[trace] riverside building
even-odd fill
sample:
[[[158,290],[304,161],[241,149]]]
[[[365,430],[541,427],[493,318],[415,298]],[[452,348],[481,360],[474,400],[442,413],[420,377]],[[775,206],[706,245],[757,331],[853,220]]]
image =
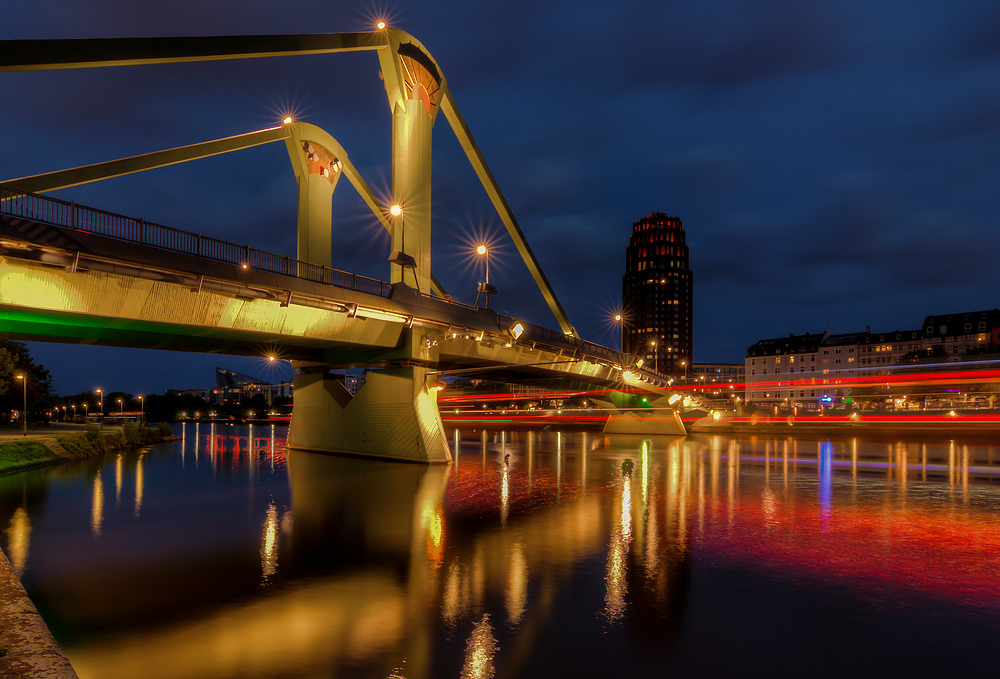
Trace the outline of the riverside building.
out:
[[[689,252],[681,219],[657,211],[635,222],[626,253],[626,272],[623,278],[623,301],[622,342],[623,352],[642,359],[645,365],[662,373],[683,374],[690,365],[692,352],[692,273],[689,267]]]
[[[831,335],[828,328],[822,333],[797,335],[761,340],[748,348],[745,361],[744,401],[761,406],[772,406],[816,410],[824,404],[836,403],[849,396],[852,386],[865,386],[867,378],[890,375],[902,369],[912,369],[916,366],[959,362],[990,358],[1000,349],[1000,309],[926,316],[920,328],[872,333],[869,327],[860,333]]]

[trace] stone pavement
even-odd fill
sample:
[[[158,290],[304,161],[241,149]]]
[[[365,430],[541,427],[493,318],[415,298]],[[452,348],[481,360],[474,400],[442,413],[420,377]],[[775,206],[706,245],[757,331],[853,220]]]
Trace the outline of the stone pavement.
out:
[[[77,679],[76,673],[56,642],[26,593],[4,554],[0,551],[0,643],[6,651],[0,659],[0,679]]]

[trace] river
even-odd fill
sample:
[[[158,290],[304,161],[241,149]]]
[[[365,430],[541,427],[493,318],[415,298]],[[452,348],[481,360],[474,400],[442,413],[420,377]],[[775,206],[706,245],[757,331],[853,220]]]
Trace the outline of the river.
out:
[[[989,439],[699,435],[677,438],[609,437],[586,431],[448,431],[457,462],[433,467],[286,451],[283,427],[190,424],[177,428],[183,439],[151,449],[0,477],[0,542],[28,592],[81,678],[372,677],[399,679],[486,677],[994,676],[1000,628],[1000,448]]]

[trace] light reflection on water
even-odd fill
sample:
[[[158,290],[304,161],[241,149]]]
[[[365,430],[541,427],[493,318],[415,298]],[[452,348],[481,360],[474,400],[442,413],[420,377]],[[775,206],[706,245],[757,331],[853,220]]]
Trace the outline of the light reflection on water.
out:
[[[455,464],[429,467],[284,451],[283,429],[199,424],[185,427],[183,440],[153,450],[0,478],[0,523],[4,549],[81,677],[370,676],[374,677],[607,676],[623,675],[744,676],[752,666],[774,675],[841,674],[867,666],[971,676],[991,665],[991,641],[1000,629],[1000,521],[996,513],[1000,492],[1000,450],[985,441],[705,436],[648,439],[604,436],[591,432],[452,432]],[[104,496],[114,484],[114,507]]]

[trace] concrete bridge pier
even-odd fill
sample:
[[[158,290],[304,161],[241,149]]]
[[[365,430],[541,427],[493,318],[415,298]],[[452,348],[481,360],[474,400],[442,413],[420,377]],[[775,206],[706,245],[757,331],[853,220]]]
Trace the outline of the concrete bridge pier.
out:
[[[607,399],[595,399],[602,407],[611,411],[602,433],[609,434],[652,435],[683,435],[687,433],[678,411],[669,405],[670,395],[649,393],[641,398],[632,393],[624,392],[609,392]]]
[[[424,384],[429,370],[419,367],[368,370],[366,384],[353,396],[336,376],[326,372],[302,372],[294,376],[295,393],[292,419],[288,436],[288,447],[320,452],[339,453],[425,463],[446,463],[452,460],[451,454],[436,402],[436,392]]]

